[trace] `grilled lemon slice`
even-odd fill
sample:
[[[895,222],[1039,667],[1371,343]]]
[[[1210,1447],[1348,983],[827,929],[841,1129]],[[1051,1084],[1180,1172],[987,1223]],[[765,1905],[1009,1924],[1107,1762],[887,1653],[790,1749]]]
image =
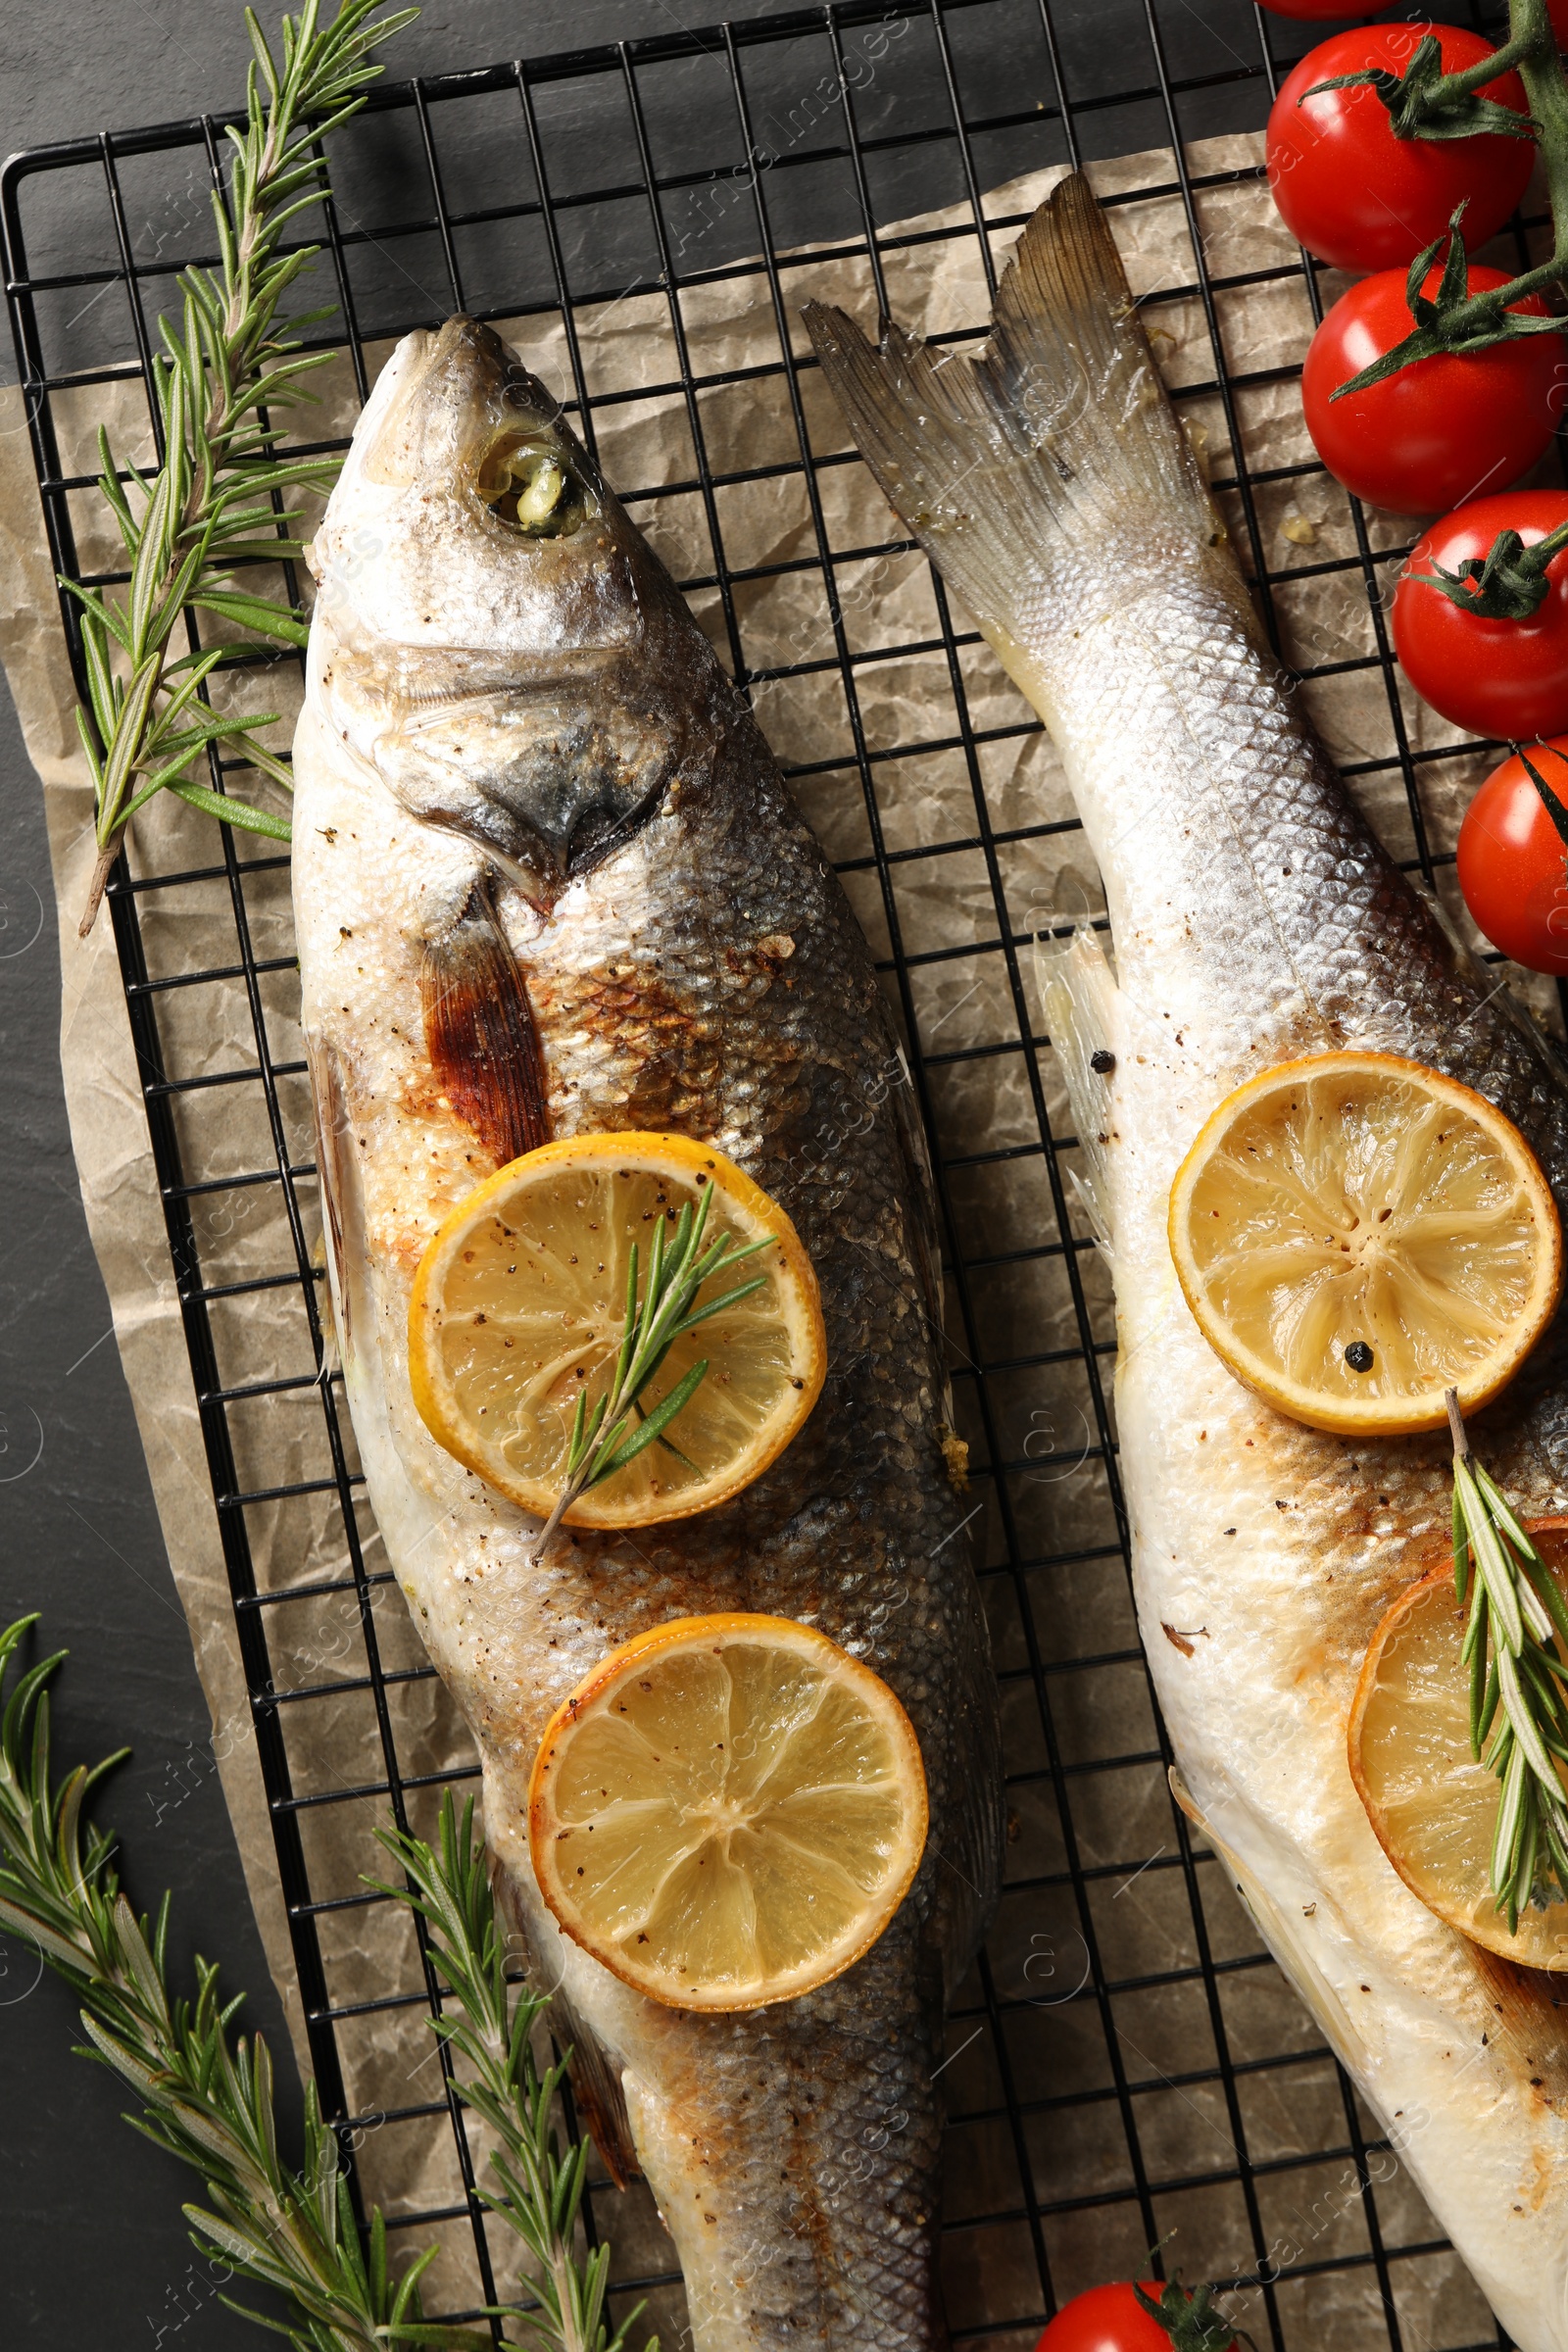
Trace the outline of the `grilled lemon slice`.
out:
[[[1510,1380],[1551,1317],[1561,1285],[1561,1229],[1546,1180],[1518,1130],[1479,1094],[1419,1063],[1381,1054],[1343,1052],[1292,1062],[1262,1074],[1229,1096],[1203,1127],[1174,1179],[1169,1208],[1169,1244],[1183,1291],[1201,1331],[1236,1375],[1281,1410],[1309,1425],[1348,1435],[1395,1435],[1442,1426],[1445,1389],[1455,1387],[1466,1413],[1479,1408]]]
[[[1473,1759],[1469,1742],[1468,1672],[1460,1657],[1466,1613],[1457,1602],[1449,1564],[1403,1592],[1383,1618],[1369,1645],[1351,1707],[1348,1730],[1349,1768],[1375,1833],[1395,1869],[1427,1907],[1476,1943],[1527,1967],[1568,1971],[1568,1903],[1524,1910],[1513,1936],[1491,1888],[1490,1862],[1501,1784],[1494,1774]],[[1568,1520],[1525,1522],[1550,1575],[1568,1592]]]
[[[592,1134],[554,1142],[509,1164],[468,1196],[441,1226],[417,1268],[409,1314],[410,1377],[416,1407],[441,1446],[524,1508],[548,1515],[566,1482],[567,1449],[579,1394],[593,1406],[612,1381],[624,1327],[629,1249],[637,1242],[644,1271],[656,1219],[671,1232],[682,1208],[712,1193],[704,1244],[730,1233],[741,1243],[768,1244],[744,1263],[744,1279],[764,1278],[762,1287],[677,1341],[640,1398],[649,1414],[699,1360],[710,1369],[661,1442],[582,1494],[565,1515],[571,1525],[628,1528],[690,1515],[727,1499],[760,1474],[799,1431],[820,1391],[827,1357],[818,1290],[811,1264],[787,1215],[717,1149],[675,1134]],[[720,1270],[697,1297],[697,1307],[738,1287]]]
[[[877,1676],[822,1634],[789,1619],[726,1613],[674,1621],[621,1645],[597,1666],[554,1716],[541,1744],[530,1784],[529,1839],[539,1889],[566,1933],[623,1981],[668,2006],[707,2011],[751,2009],[806,1993],[853,1964],[886,1928],[918,1868],[927,1830],[927,1792],[917,1740],[900,1701]]]

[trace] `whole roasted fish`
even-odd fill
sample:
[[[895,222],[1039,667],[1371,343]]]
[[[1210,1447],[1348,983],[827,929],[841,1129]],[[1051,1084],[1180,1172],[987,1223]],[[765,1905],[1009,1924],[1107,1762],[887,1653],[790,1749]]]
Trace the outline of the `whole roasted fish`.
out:
[[[536,382],[490,330],[464,318],[402,341],[375,387],[318,535],[307,699],[296,741],[295,903],[334,1301],[353,1421],[380,1532],[426,1643],[480,1744],[487,1833],[505,1895],[575,2051],[582,2105],[617,2177],[645,2171],[680,2251],[698,2352],[807,2345],[920,2352],[946,2342],[934,2271],[939,2119],[932,2078],[943,1997],[969,1962],[1000,1869],[997,1700],[977,1593],[940,1446],[947,1406],[929,1175],[864,940],[753,721],[665,575]],[[414,1271],[443,1216],[491,1171],[554,1134],[671,1129],[716,1142],[786,1207],[815,1264],[827,1326],[828,1384],[806,1429],[774,1467],[729,1506],[627,1538],[565,1530],[536,1565],[538,1524],[470,1475],[428,1435],[410,1395],[406,1329]],[[551,1713],[609,1648],[668,1618],[739,1608],[813,1623],[887,1678],[916,1725],[929,1784],[934,1838],[915,1886],[883,1938],[849,1972],[810,1996],[742,2015],[686,2015],[642,1998],[561,1936],[534,1889],[525,1832],[528,1773]]]
[[[1545,1048],[1464,957],[1363,823],[1266,647],[1206,490],[1159,384],[1109,233],[1084,180],[1072,176],[1033,219],[1004,278],[984,358],[933,355],[896,329],[877,353],[841,312],[809,314],[816,349],[873,472],[1054,734],[1104,881],[1115,954],[1115,978],[1087,935],[1046,975],[1049,1013],[1070,1082],[1098,1217],[1113,1257],[1120,1349],[1115,1391],[1141,1624],[1190,1799],[1227,1860],[1275,1954],[1383,2121],[1523,2352],[1568,2352],[1568,2050],[1550,1979],[1487,1956],[1438,1921],[1403,1885],[1376,1842],[1347,1767],[1347,1716],[1365,1644],[1391,1598],[1447,1545],[1448,1451],[1446,1439],[1349,1444],[1284,1419],[1236,1381],[1200,1336],[1178,1286],[1165,1236],[1170,1181],[1203,1120],[1242,1079],[1293,1056],[1356,1046],[1405,1054],[1457,1076],[1500,1105],[1533,1142],[1561,1203],[1568,1184],[1568,1092]],[[1522,1377],[1475,1425],[1476,1444],[1518,1506],[1556,1512],[1568,1492],[1568,1417],[1560,1321]],[[1288,2238],[1270,2253],[1285,2268],[1310,2249]],[[1162,1627],[1202,1629],[1173,1645]]]

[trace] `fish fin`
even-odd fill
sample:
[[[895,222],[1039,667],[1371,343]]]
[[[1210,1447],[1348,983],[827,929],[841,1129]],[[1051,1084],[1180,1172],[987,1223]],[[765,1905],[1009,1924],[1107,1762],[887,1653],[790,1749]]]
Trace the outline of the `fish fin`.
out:
[[[1212,1844],[1245,1906],[1275,1958],[1345,2068],[1365,2077],[1369,2048],[1308,1943],[1302,1908],[1282,1904],[1201,1812],[1177,1766],[1170,1767],[1168,1778],[1173,1797],[1190,1822]]]
[[[896,1060],[898,1073],[889,1086],[895,1137],[906,1174],[906,1236],[927,1316],[938,1331],[944,1320],[941,1253],[935,1207],[935,1186],[927,1140],[908,1064],[901,1044],[890,1046],[889,1060]]]
[[[438,1084],[453,1108],[503,1166],[549,1139],[546,1075],[541,1045],[523,976],[496,916],[488,874],[476,881],[454,924],[423,944],[419,977],[426,1046]]]
[[[642,2166],[635,2144],[620,2070],[559,1987],[552,1997],[552,2020],[561,2041],[571,2046],[568,2079],[580,2119],[590,2133],[617,2190],[642,2176]]]
[[[1113,1263],[1113,1231],[1106,1122],[1112,1069],[1102,1073],[1092,1067],[1095,1054],[1115,1054],[1119,992],[1102,945],[1089,925],[1076,927],[1065,946],[1047,933],[1036,936],[1035,966],[1048,1032],[1060,1063],[1083,1163],[1069,1172],[1068,1183],[1082,1204],[1100,1250]]]
[[[577,2109],[617,2189],[643,2175],[631,2126],[619,2063],[610,2054],[564,1987],[565,1961],[558,1955],[568,1949],[555,1921],[539,1899],[530,1872],[525,1887],[491,1847],[489,1866],[491,1886],[511,1936],[508,1949],[519,1950],[531,1984],[549,1993],[548,2023],[558,2048],[569,2048],[568,2081]]]
[[[339,1360],[347,1366],[364,1301],[354,1295],[364,1287],[362,1269],[367,1261],[364,1238],[364,1202],[358,1159],[354,1151],[342,1073],[337,1054],[329,1045],[307,1044],[316,1136],[317,1163],[322,1214],[322,1241],[333,1328]]]
[[[1166,397],[1105,217],[1081,172],[1063,178],[1025,228],[998,289],[989,343],[979,361],[925,345],[892,325],[877,350],[844,311],[811,303],[803,314],[824,372],[882,491],[999,650],[1018,639],[1022,613],[1050,575],[1053,546],[1062,535],[1101,542],[1129,525],[1147,539],[1157,518],[1197,544],[1218,545],[1225,534],[1198,463]]]

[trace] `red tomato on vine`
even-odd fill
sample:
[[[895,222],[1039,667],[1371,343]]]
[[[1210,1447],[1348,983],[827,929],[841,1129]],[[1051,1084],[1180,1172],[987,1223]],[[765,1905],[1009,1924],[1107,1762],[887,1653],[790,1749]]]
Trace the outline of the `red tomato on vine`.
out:
[[[1568,812],[1562,797],[1568,793],[1568,735],[1535,744],[1501,763],[1479,789],[1463,820],[1457,846],[1458,876],[1465,902],[1477,925],[1495,948],[1531,970],[1568,976]]]
[[[1144,2281],[1138,2289],[1126,2281],[1096,2287],[1070,2301],[1048,2326],[1035,2352],[1237,2352],[1237,2340],[1213,2305],[1206,2286],[1190,2299],[1178,2283]],[[1158,2315],[1144,2308],[1139,2293],[1160,2307]]]
[[[1323,260],[1345,269],[1373,271],[1405,263],[1445,232],[1458,204],[1466,204],[1461,232],[1469,248],[1485,243],[1514,212],[1530,178],[1536,152],[1532,138],[1497,133],[1445,140],[1396,137],[1385,102],[1370,85],[1307,93],[1329,78],[1372,69],[1402,74],[1424,36],[1438,39],[1444,73],[1465,70],[1494,53],[1492,45],[1470,29],[1451,25],[1389,24],[1339,32],[1308,53],[1289,74],[1270,113],[1267,136],[1267,175],[1280,213],[1298,241]],[[1486,84],[1479,94],[1528,117],[1529,106],[1519,76],[1510,72]]]
[[[1568,731],[1568,545],[1540,564],[1529,553],[1568,526],[1568,491],[1525,490],[1470,502],[1432,526],[1418,542],[1401,572],[1390,614],[1396,648],[1410,684],[1440,713],[1472,733],[1517,740]]]
[[[1568,361],[1559,334],[1534,334],[1468,353],[1440,352],[1414,362],[1376,383],[1337,401],[1333,396],[1343,385],[1401,343],[1413,329],[1403,271],[1387,270],[1357,282],[1333,306],[1312,339],[1303,368],[1302,397],[1308,430],[1322,461],[1346,487],[1369,503],[1408,514],[1435,514],[1510,484],[1538,461],[1551,438],[1568,391]],[[1467,275],[1471,293],[1494,290],[1510,282],[1503,273],[1475,264]],[[1547,317],[1549,307],[1539,294],[1509,306],[1517,312]],[[1422,288],[1428,299],[1438,295],[1444,272],[1435,265]]]

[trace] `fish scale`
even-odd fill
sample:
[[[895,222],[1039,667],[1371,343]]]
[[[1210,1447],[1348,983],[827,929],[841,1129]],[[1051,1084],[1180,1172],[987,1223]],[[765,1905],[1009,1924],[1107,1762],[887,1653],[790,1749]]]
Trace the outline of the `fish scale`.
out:
[[[952,1413],[943,1355],[931,1189],[918,1128],[865,942],[758,731],[669,580],[561,421],[556,406],[490,330],[464,318],[399,344],[364,415],[312,554],[318,586],[296,753],[295,907],[336,1322],[356,1435],[377,1525],[423,1640],[477,1740],[497,1886],[574,2053],[578,2097],[617,2177],[647,2173],[687,2281],[694,2352],[937,2352],[947,2341],[936,2283],[941,2009],[970,1961],[1001,1874],[1002,1817],[997,1696],[979,1597],[941,1444]],[[503,1160],[554,1136],[656,1128],[713,1141],[783,1205],[813,1260],[829,1348],[823,1396],[792,1446],[750,1489],[714,1511],[620,1535],[565,1529],[536,1561],[538,1525],[441,1449],[417,1415],[409,1386],[407,1324],[414,1272],[442,1219]],[[684,2014],[636,1994],[561,1933],[537,1893],[527,1848],[526,1792],[541,1735],[558,1706],[613,1646],[672,1618],[739,1609],[815,1624],[893,1686],[921,1740],[934,1842],[893,1926],[841,1979],[792,2003],[736,2016]],[[575,528],[530,536],[477,495],[480,472],[515,445],[560,466]]]
[[[1166,594],[1154,627],[1118,619],[1065,650],[1058,626],[1035,639],[1050,650],[1050,683],[1038,680],[1086,827],[1099,840],[1119,971],[1129,1000],[1188,1004],[1208,1032],[1207,1059],[1236,1084],[1264,1063],[1263,1032],[1275,1024],[1274,1059],[1350,1042],[1412,1055],[1479,1087],[1526,1133],[1561,1198],[1568,1198],[1568,1102],[1544,1044],[1523,1032],[1519,1014],[1460,955],[1368,828],[1298,710],[1298,698],[1265,652],[1230,565],[1210,558],[1200,580]],[[1170,941],[1196,907],[1203,913],[1202,933]],[[1227,988],[1216,992],[1208,977],[1216,959],[1225,965]]]
[[[1291,1057],[1350,1046],[1402,1054],[1449,1073],[1495,1102],[1531,1140],[1562,1205],[1568,1199],[1568,1087],[1556,1055],[1376,842],[1263,640],[1205,486],[1160,385],[1107,228],[1083,178],[1071,174],[1028,226],[998,292],[990,344],[978,365],[928,352],[895,327],[876,351],[843,312],[808,309],[816,352],[876,478],[1053,732],[1104,884],[1115,972],[1090,932],[1039,960],[1048,1017],[1069,1086],[1094,1222],[1112,1257],[1118,1339],[1115,1402],[1140,1626],[1179,1768],[1175,1788],[1522,2352],[1568,2352],[1568,2053],[1553,1978],[1514,1967],[1467,1942],[1418,1902],[1382,1852],[1356,1793],[1346,1753],[1348,1710],[1369,1639],[1394,1597],[1448,1552],[1450,1461],[1446,1436],[1376,1442],[1332,1437],[1290,1421],[1241,1385],[1200,1335],[1179,1288],[1166,1235],[1171,1180],[1204,1121],[1238,1083]],[[1568,1361],[1562,1311],[1523,1372],[1472,1426],[1516,1510],[1561,1511],[1568,1489]],[[1265,2251],[1275,2272],[1319,2260],[1321,2227],[1293,2215]]]

